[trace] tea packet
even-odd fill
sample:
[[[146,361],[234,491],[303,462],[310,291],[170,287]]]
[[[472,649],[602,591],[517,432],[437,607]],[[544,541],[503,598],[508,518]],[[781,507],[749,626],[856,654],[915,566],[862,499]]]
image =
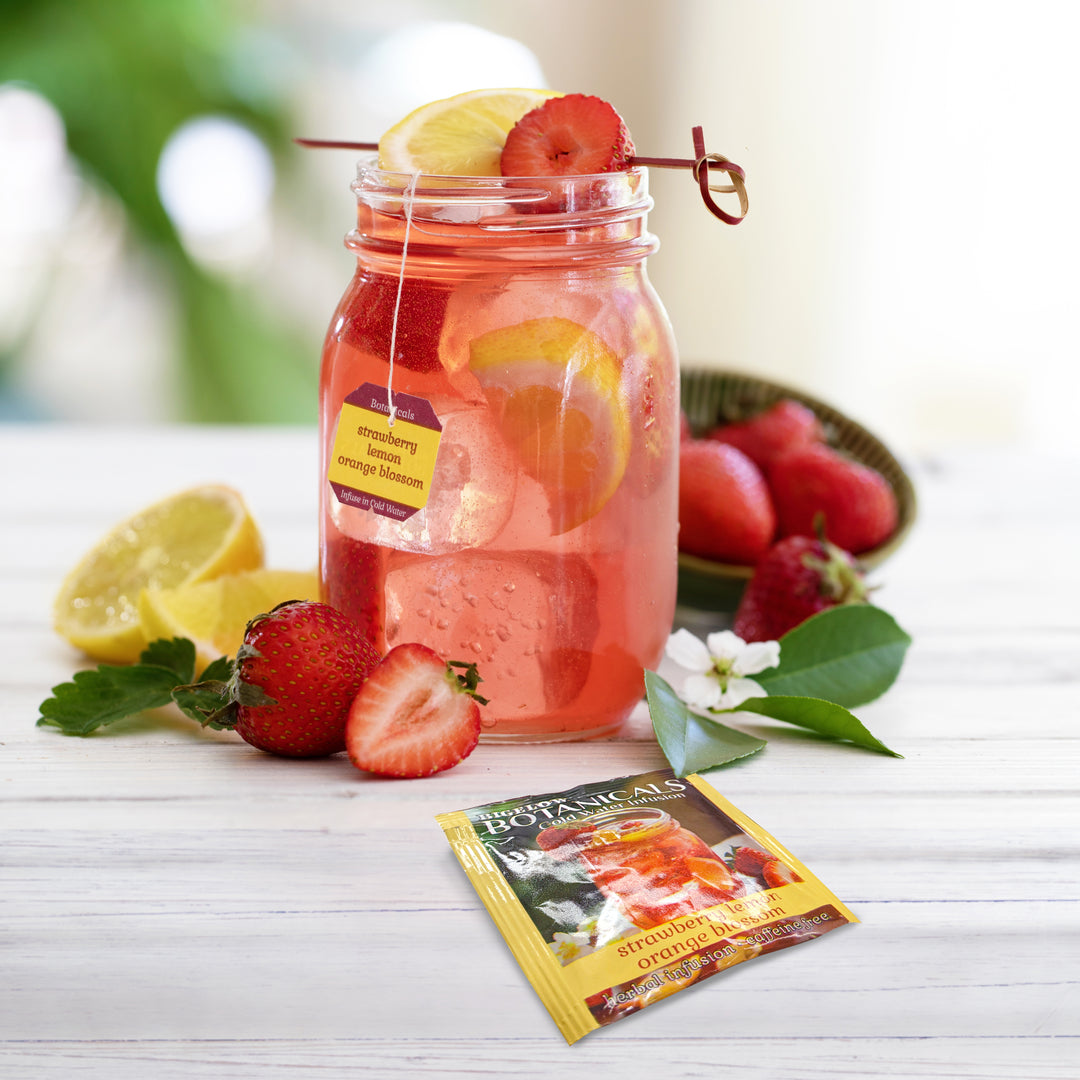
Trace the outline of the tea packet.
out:
[[[452,848],[510,948],[568,1043],[743,961],[810,940],[857,919],[800,861],[696,774],[679,779],[670,768],[578,786],[562,792],[525,796],[436,816]]]

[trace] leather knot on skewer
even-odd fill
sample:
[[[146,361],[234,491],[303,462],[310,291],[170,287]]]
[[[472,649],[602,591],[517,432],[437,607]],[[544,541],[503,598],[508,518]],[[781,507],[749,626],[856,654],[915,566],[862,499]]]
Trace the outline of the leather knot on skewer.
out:
[[[748,198],[745,185],[745,174],[742,168],[722,155],[706,152],[702,126],[692,128],[692,137],[695,155],[693,159],[670,158],[632,157],[630,163],[668,168],[689,168],[697,184],[705,206],[714,216],[728,224],[737,225],[745,218],[749,208]],[[718,205],[713,197],[713,193],[737,194],[740,210],[738,215],[731,214]],[[727,184],[709,184],[710,169],[727,174],[731,182]]]
[[[739,223],[745,218],[749,207],[745,184],[744,171],[724,156],[705,152],[704,140],[701,127],[694,127],[692,135],[697,156],[692,170],[706,207],[716,216],[725,222],[734,225]],[[714,202],[711,192],[724,193],[735,193],[738,197],[740,208],[739,216],[735,216],[725,211]],[[709,185],[709,173],[711,164],[719,171],[727,174],[732,183],[716,185]]]

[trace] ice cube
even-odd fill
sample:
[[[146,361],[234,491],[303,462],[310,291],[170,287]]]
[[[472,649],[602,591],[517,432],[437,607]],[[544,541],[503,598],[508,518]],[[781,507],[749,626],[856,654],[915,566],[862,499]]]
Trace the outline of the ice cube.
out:
[[[385,583],[387,647],[407,641],[422,641],[446,659],[476,662],[482,677],[481,693],[492,701],[486,712],[497,720],[520,720],[565,707],[579,695],[588,677],[599,626],[596,577],[585,558],[532,551],[508,552],[469,552],[437,557],[390,556]]]
[[[332,493],[328,493],[334,524],[342,533],[352,538],[403,551],[439,555],[489,543],[507,523],[513,505],[517,479],[517,467],[486,407],[447,408],[436,412],[443,426],[428,503],[404,521],[340,502]]]

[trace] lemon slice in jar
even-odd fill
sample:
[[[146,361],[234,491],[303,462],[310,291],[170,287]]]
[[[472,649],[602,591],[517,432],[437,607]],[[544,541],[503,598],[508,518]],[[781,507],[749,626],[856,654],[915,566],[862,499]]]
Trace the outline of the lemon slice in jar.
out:
[[[416,109],[381,136],[378,146],[378,165],[383,170],[457,176],[501,176],[500,159],[508,132],[524,115],[558,93],[554,91],[510,88],[476,90],[428,103]]]
[[[147,642],[138,613],[138,597],[144,588],[170,588],[262,566],[264,555],[263,541],[255,523],[239,494],[226,486],[205,485],[168,497],[118,524],[86,554],[64,580],[54,603],[54,626],[61,636],[96,659],[118,663],[136,661]]]
[[[630,425],[621,382],[621,366],[615,354],[597,334],[576,323],[560,317],[544,317],[487,332],[471,341],[469,367],[483,388],[506,441],[517,454],[523,471],[541,485],[548,498],[554,535],[567,532],[598,514],[617,490],[625,472],[631,445]]]
[[[599,846],[616,843],[636,843],[649,838],[665,830],[671,821],[666,816],[651,820],[639,818],[598,826],[592,836],[592,846]]]

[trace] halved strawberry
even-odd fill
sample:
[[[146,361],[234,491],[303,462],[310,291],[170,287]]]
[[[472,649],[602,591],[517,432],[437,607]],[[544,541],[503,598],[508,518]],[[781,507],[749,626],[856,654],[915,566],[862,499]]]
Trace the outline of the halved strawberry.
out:
[[[419,643],[406,643],[392,648],[372,672],[351,704],[346,729],[346,748],[353,763],[364,771],[397,778],[423,777],[448,769],[469,755],[478,743],[481,726],[479,705],[488,703],[475,692],[480,679],[475,663],[445,662],[435,651]],[[464,674],[458,674],[454,668],[464,668]]]
[[[767,852],[747,846],[740,846],[734,850],[734,869],[740,873],[752,876],[757,876],[761,874],[762,868],[767,862],[774,861],[774,857]]]
[[[552,98],[524,115],[508,133],[501,155],[500,168],[503,176],[550,176],[596,174],[626,169],[635,151],[626,124],[612,106],[601,98],[577,93]]]

